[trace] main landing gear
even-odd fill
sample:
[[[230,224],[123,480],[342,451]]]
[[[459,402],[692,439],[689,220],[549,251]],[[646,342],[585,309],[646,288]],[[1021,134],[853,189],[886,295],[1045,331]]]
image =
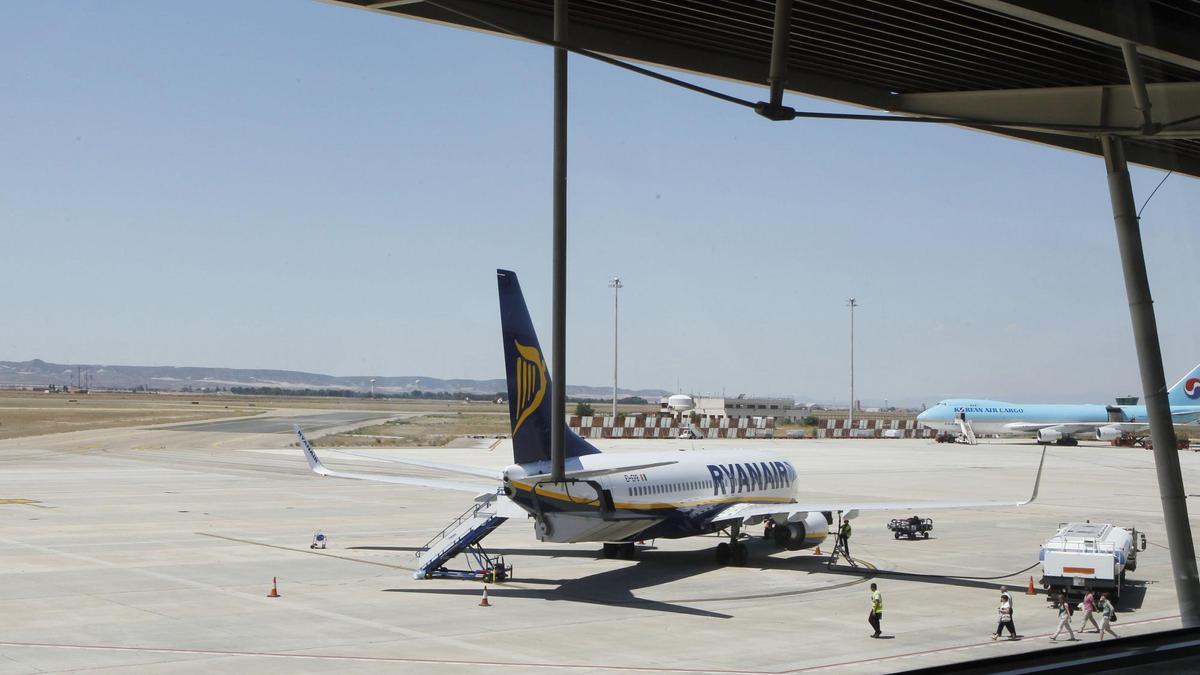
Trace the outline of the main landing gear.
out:
[[[605,558],[619,558],[627,560],[631,560],[637,558],[637,552],[636,545],[632,542],[625,542],[621,543],[603,543],[603,554]]]
[[[748,547],[739,540],[740,534],[740,522],[735,521],[729,528],[730,541],[720,543],[715,550],[715,559],[718,564],[725,565],[744,566],[748,559]]]

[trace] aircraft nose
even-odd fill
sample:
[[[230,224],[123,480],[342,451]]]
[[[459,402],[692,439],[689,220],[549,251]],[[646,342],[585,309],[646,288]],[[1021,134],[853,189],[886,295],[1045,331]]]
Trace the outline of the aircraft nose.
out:
[[[917,422],[926,426],[931,427],[939,422],[939,420],[935,419],[935,413],[933,409],[928,409],[918,414],[916,418]]]

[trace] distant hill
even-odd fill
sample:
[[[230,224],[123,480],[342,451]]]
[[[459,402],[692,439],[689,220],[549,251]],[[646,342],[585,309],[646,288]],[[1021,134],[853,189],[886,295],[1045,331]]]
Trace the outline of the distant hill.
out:
[[[221,368],[76,364],[57,364],[36,359],[23,362],[0,361],[0,385],[41,386],[76,386],[78,382],[99,389],[133,389],[140,388],[169,391],[214,389],[236,387],[276,387],[284,389],[343,389],[349,392],[368,392],[371,387],[371,376],[335,376],[295,371]],[[425,376],[375,376],[374,390],[378,393],[445,392],[490,395],[507,390],[505,380],[442,379]],[[567,396],[603,399],[611,396],[611,387],[568,385]],[[641,396],[653,402],[668,391],[655,389],[634,390],[618,389],[620,397]],[[87,381],[77,380],[77,372],[82,372]]]

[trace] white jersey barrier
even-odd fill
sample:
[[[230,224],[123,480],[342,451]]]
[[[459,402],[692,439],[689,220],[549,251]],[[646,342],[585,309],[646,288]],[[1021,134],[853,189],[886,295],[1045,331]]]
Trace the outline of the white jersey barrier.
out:
[[[851,428],[846,418],[830,418],[822,421],[816,431],[816,438],[878,438],[882,437],[903,438],[931,438],[936,436],[937,431],[922,426],[914,419],[905,420],[899,419],[856,419]]]
[[[567,426],[584,438],[677,438],[683,429],[697,428],[703,438],[773,438],[775,429],[775,417],[769,417],[675,416],[668,415],[608,416],[576,416],[569,417]]]

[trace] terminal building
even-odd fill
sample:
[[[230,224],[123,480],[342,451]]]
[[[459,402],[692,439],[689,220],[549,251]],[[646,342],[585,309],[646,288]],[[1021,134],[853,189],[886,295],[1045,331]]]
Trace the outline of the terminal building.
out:
[[[707,417],[725,417],[729,418],[752,417],[772,417],[782,420],[801,417],[808,414],[808,408],[797,407],[796,402],[790,398],[750,397],[740,395],[734,398],[695,396],[693,413]],[[671,412],[668,403],[670,397],[665,396],[660,399],[660,404],[664,412]]]

